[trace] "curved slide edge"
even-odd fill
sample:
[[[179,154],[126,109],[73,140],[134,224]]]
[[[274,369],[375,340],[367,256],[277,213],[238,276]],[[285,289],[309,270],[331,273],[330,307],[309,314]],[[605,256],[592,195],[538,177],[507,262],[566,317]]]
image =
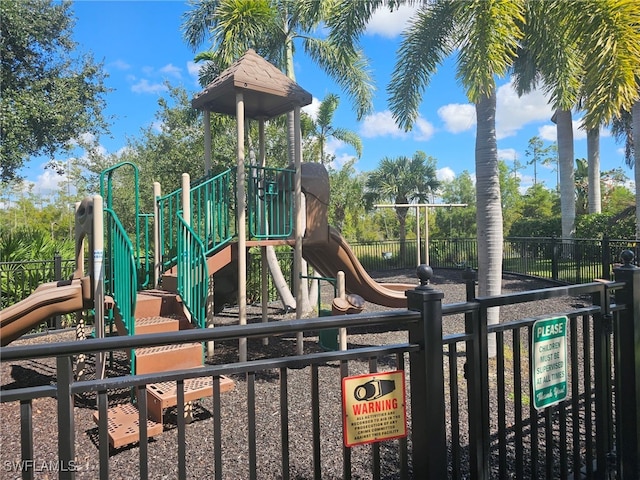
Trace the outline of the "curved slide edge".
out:
[[[8,307],[0,312],[0,346],[5,346],[29,331],[43,321],[53,316],[71,313],[92,307],[91,288],[91,281],[89,276],[65,281],[53,282],[42,284],[28,297],[17,303]]]
[[[408,302],[404,291],[414,289],[416,285],[404,284],[381,284],[372,279],[360,263],[348,244],[337,230],[329,228],[329,244],[303,244],[303,256],[322,276],[336,278],[338,271],[343,271],[345,275],[346,292],[359,295],[365,300],[375,304],[395,308],[406,308]]]

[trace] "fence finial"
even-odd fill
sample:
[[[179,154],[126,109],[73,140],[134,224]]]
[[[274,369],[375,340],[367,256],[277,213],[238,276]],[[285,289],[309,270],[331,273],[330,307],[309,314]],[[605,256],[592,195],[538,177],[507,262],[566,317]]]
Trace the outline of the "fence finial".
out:
[[[430,266],[425,264],[422,264],[417,267],[416,274],[420,280],[420,284],[419,289],[426,289],[430,290],[433,288],[428,284],[433,275],[433,270]]]
[[[631,264],[635,260],[635,255],[633,251],[628,249],[623,251],[622,251],[620,255],[620,258],[624,264],[623,267],[626,268],[635,268],[635,266]]]

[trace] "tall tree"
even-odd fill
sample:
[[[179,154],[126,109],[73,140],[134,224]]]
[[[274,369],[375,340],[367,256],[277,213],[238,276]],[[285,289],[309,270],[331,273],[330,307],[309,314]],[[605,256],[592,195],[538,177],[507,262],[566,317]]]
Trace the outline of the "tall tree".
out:
[[[555,144],[549,145],[545,147],[542,139],[538,136],[535,136],[529,139],[527,148],[525,151],[525,155],[530,158],[526,165],[533,165],[534,171],[534,184],[537,184],[537,164],[546,165],[551,161],[555,160],[556,149]]]
[[[636,239],[640,239],[640,139],[640,100],[637,100],[630,109],[622,109],[614,118],[612,124],[612,132],[618,141],[623,141],[625,145],[625,162],[632,168],[634,168],[634,174],[636,193],[635,197],[636,227]]]
[[[640,4],[621,0],[591,0],[575,1],[548,0],[527,2],[527,16],[524,28],[526,33],[516,66],[516,78],[519,91],[525,91],[539,84],[550,96],[551,103],[556,111],[554,116],[558,129],[558,151],[562,213],[562,237],[571,237],[575,228],[575,205],[573,179],[573,169],[574,161],[571,110],[579,104],[585,112],[583,119],[584,127],[589,131],[609,122],[622,108],[629,108],[638,97],[636,80],[640,63]]]
[[[371,208],[377,201],[389,201],[397,205],[395,210],[400,226],[399,232],[400,242],[400,256],[406,259],[406,219],[409,209],[405,206],[410,203],[424,203],[428,201],[429,195],[434,193],[439,188],[440,184],[436,177],[436,161],[431,157],[427,157],[424,152],[419,151],[410,159],[404,155],[394,159],[386,157],[381,160],[379,165],[374,171],[370,172],[365,184],[365,203]]]
[[[358,158],[360,158],[362,151],[362,143],[360,137],[353,131],[343,128],[334,126],[332,122],[336,110],[339,104],[339,97],[334,94],[328,94],[323,100],[319,106],[317,118],[313,122],[313,131],[309,133],[313,136],[314,148],[314,155],[323,165],[327,160],[325,148],[328,140],[332,137],[345,143],[353,147],[356,151]]]
[[[89,55],[76,57],[77,44],[72,39],[73,20],[70,2],[65,1],[61,3],[50,0],[3,0],[0,4],[0,74],[0,181],[12,180],[29,157],[41,155],[53,156],[56,152],[69,148],[70,142],[86,132],[101,133],[107,128],[102,113],[105,103],[103,97],[107,90],[104,84],[105,75],[101,64],[95,63]]]
[[[457,76],[465,90],[468,98],[476,107],[477,128],[475,150],[477,239],[479,256],[478,271],[480,295],[496,295],[501,293],[503,236],[503,220],[502,216],[495,121],[496,105],[496,93],[495,76],[506,74],[513,61],[522,32],[521,25],[524,19],[523,1],[498,1],[474,2],[437,1],[424,3],[404,35],[388,91],[390,95],[390,106],[397,124],[406,129],[411,128],[417,116],[423,93],[440,64],[449,56],[457,53]],[[499,311],[493,308],[488,314],[488,323],[494,324],[499,322]],[[495,338],[491,337],[490,353],[495,355]]]

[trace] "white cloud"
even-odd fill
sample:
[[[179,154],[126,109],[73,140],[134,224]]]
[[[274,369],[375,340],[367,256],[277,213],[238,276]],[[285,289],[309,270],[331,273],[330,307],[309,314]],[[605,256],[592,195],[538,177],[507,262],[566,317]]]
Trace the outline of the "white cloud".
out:
[[[176,78],[182,78],[182,70],[178,67],[177,67],[170,63],[161,68],[160,71],[163,73]]]
[[[158,94],[167,90],[167,86],[162,83],[151,83],[146,79],[141,79],[130,88],[135,93],[141,93]]]
[[[546,141],[553,142],[557,141],[557,132],[556,125],[549,123],[538,128],[538,136]],[[581,125],[582,119],[572,121],[574,141],[583,140],[587,139],[586,131]],[[611,131],[604,127],[600,127],[600,135],[602,138],[611,136]]]
[[[371,35],[379,35],[383,37],[390,38],[398,36],[407,26],[410,19],[418,9],[418,6],[412,6],[403,5],[391,12],[389,9],[381,8],[374,13],[367,25],[365,33]]]
[[[119,70],[127,70],[131,68],[131,65],[122,60],[118,59],[118,60],[109,63],[109,66]]]
[[[370,138],[382,136],[390,136],[399,138],[403,138],[407,136],[407,133],[398,128],[393,118],[391,111],[387,110],[384,111],[365,116],[360,131],[361,135],[366,138]]]
[[[427,141],[433,137],[435,130],[432,124],[423,118],[419,117],[415,122],[413,130],[414,134],[414,139],[417,141]]]
[[[395,138],[399,138],[403,139],[411,137],[417,141],[426,141],[432,138],[435,129],[431,123],[422,117],[418,117],[414,123],[413,128],[410,132],[406,132],[399,128],[396,123],[390,110],[386,110],[366,116],[362,123],[359,131],[360,135],[366,138],[383,137],[389,136]]]
[[[542,140],[550,142],[555,142],[557,139],[557,133],[556,126],[552,124],[545,124],[538,128],[538,135]]]
[[[542,91],[536,90],[519,98],[513,86],[512,80],[508,83],[497,88],[496,123],[496,133],[497,139],[513,136],[528,123],[549,120],[554,112]]]
[[[318,112],[321,102],[318,98],[314,97],[312,99],[312,103],[303,107],[302,108],[303,111],[310,116],[313,120],[317,119]]]
[[[437,169],[436,172],[436,177],[439,181],[444,182],[449,182],[453,180],[456,176],[455,172],[449,167],[443,167],[445,168]]]
[[[498,159],[507,162],[513,162],[517,157],[517,151],[513,148],[509,148],[505,149],[498,149]]]
[[[437,114],[444,123],[446,131],[453,133],[459,133],[470,129],[474,127],[476,123],[475,107],[471,104],[449,104],[441,107],[437,110]]]

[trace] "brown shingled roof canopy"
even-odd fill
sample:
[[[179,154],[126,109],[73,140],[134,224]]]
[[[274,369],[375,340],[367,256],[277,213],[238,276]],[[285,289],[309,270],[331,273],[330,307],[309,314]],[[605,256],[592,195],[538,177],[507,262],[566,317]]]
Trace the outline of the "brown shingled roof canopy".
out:
[[[297,106],[301,107],[310,104],[312,100],[312,95],[290,79],[273,65],[257,54],[254,50],[250,49],[239,59],[225,70],[204,89],[192,99],[192,107],[201,110],[232,115],[236,116],[236,92],[242,92],[244,99],[245,117],[255,119],[269,119],[291,111]]]

